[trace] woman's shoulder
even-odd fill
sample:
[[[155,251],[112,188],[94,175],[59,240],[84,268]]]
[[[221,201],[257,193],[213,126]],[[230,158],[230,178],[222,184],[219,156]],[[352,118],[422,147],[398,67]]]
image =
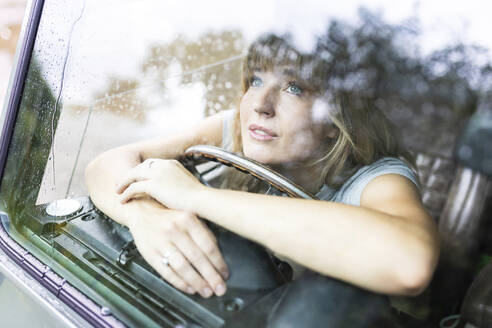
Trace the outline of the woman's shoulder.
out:
[[[393,157],[386,157],[379,159],[368,165],[364,166],[359,169],[337,190],[333,192],[329,200],[354,205],[360,205],[360,198],[364,189],[371,180],[379,176],[386,174],[398,174],[407,178],[415,184],[420,190],[420,186],[418,181],[417,172],[413,169],[409,163],[401,159]]]
[[[362,167],[351,177],[347,181],[344,186],[350,181],[359,181],[362,179],[371,179],[384,174],[393,173],[402,175],[408,178],[413,182],[419,187],[417,176],[417,173],[408,162],[402,159],[394,157],[384,157],[379,159],[368,165]]]

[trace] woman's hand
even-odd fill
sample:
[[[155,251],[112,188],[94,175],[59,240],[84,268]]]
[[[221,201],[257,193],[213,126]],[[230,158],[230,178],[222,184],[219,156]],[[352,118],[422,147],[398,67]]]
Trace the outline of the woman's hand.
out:
[[[193,294],[196,290],[204,297],[209,297],[214,293],[219,296],[225,293],[225,285],[224,280],[230,274],[219,250],[216,238],[204,223],[195,215],[187,211],[181,211],[187,203],[189,192],[203,187],[195,177],[190,173],[178,162],[174,160],[149,159],[129,170],[116,187],[116,192],[121,194],[120,201],[125,203],[133,199],[151,197],[170,209],[154,207],[144,207],[137,212],[138,218],[131,221],[129,228],[135,240],[137,247],[148,263],[158,271],[161,276],[178,289]]]
[[[225,294],[226,286],[224,280],[228,278],[229,272],[226,264],[222,257],[215,237],[205,224],[192,213],[182,211],[170,210],[152,205],[147,203],[146,206],[138,207],[137,215],[130,221],[129,228],[134,238],[135,243],[139,251],[147,262],[168,282],[182,291],[191,294],[197,292],[204,297],[209,297],[214,293],[218,296]]]
[[[189,199],[192,191],[200,190],[204,187],[197,179],[176,160],[148,159],[135,167],[129,170],[116,186],[116,192],[120,194],[120,202],[125,203],[132,199],[140,198],[150,196],[168,208],[191,211]]]

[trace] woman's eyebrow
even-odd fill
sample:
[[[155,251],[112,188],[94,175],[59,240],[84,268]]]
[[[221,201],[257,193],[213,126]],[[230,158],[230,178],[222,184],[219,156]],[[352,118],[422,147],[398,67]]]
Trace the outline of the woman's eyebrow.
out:
[[[295,78],[299,78],[299,76],[298,71],[292,68],[284,68],[281,72],[282,75]]]
[[[282,75],[289,79],[295,80],[297,83],[304,84],[309,84],[309,79],[305,77],[303,77],[301,73],[298,69],[290,68],[286,68],[281,71],[281,73]]]
[[[290,68],[286,68],[281,72],[284,77],[289,80],[293,80],[298,84],[302,85],[303,87],[307,87],[310,85],[309,80],[301,76],[299,71],[295,69]]]

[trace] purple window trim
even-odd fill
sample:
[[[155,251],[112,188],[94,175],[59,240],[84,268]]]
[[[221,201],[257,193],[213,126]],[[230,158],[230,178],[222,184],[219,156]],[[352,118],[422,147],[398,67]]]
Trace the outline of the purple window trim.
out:
[[[27,75],[38,27],[40,20],[42,11],[44,4],[44,0],[33,0],[31,6],[28,20],[27,21],[25,34],[22,37],[22,44],[20,47],[19,55],[13,75],[12,87],[9,94],[6,95],[7,107],[5,107],[5,119],[0,140],[0,176],[3,176],[6,161],[12,135],[19,108],[24,87],[24,83]]]
[[[44,264],[26,250],[11,238],[1,223],[0,226],[0,248],[18,265],[32,276],[37,281],[46,288],[64,303],[77,313],[94,327],[101,328],[123,328],[127,326],[110,313],[108,309],[97,304],[57,274],[48,266]],[[7,215],[2,212],[0,215]]]

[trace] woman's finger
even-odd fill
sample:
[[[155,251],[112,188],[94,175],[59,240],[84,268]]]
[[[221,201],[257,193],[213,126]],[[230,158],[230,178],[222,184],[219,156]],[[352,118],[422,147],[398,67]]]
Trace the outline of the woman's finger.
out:
[[[137,165],[137,167],[151,168],[159,163],[159,162],[163,161],[162,159],[154,158],[149,158],[145,160],[144,161]]]
[[[208,298],[214,293],[208,284],[195,270],[188,261],[179,250],[173,247],[174,248],[166,249],[165,251],[161,250],[162,257],[164,262],[162,263],[167,263],[173,270],[181,279],[195,290],[199,292],[202,297]]]
[[[227,266],[218,246],[216,238],[203,221],[198,219],[201,225],[191,225],[188,229],[191,238],[200,248],[208,258],[217,271],[219,272],[223,279],[228,279],[229,275],[229,271]]]
[[[155,252],[152,256],[151,254],[152,259],[149,263],[166,281],[178,289],[186,293],[191,294],[195,294],[196,290],[185,282],[170,266],[163,261],[163,256],[160,255],[159,252]]]
[[[121,194],[127,187],[133,183],[144,180],[148,179],[144,167],[142,167],[136,166],[128,171],[116,184],[116,185],[115,189],[116,193]]]
[[[185,234],[178,234],[173,237],[173,242],[186,258],[206,281],[216,295],[220,296],[224,294],[226,290],[226,286],[220,274],[216,270],[199,246],[193,241],[189,235]]]
[[[146,191],[147,184],[146,181],[137,181],[139,182],[134,182],[129,185],[121,194],[119,197],[120,203],[125,203],[132,199],[138,198],[147,197],[149,196]]]

